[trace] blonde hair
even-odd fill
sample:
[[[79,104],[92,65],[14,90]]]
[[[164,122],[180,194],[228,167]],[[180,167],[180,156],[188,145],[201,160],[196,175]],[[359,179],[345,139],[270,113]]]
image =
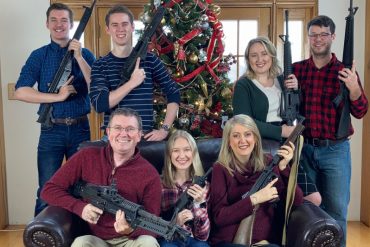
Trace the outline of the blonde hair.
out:
[[[280,65],[279,67],[279,62],[277,58],[277,54],[276,49],[272,42],[266,37],[261,36],[254,39],[250,40],[246,48],[245,53],[245,57],[247,68],[245,75],[246,76],[251,79],[255,79],[256,78],[256,74],[255,73],[251,68],[249,59],[249,55],[251,47],[255,44],[258,43],[262,44],[268,54],[272,59],[272,64],[270,69],[269,70],[269,76],[270,78],[274,78],[281,74],[282,72]]]
[[[165,162],[162,173],[163,179],[163,184],[167,187],[172,189],[175,185],[175,179],[176,167],[172,164],[171,159],[171,155],[175,141],[179,138],[184,138],[189,144],[192,151],[192,164],[189,168],[189,175],[191,179],[195,176],[201,176],[205,174],[203,168],[196,143],[193,137],[187,132],[183,130],[176,130],[169,138],[166,144],[165,155]]]
[[[217,162],[224,166],[229,172],[232,176],[236,172],[243,173],[246,169],[245,164],[242,164],[237,158],[230,146],[230,137],[234,127],[238,124],[245,127],[250,130],[253,134],[255,139],[255,145],[250,157],[249,161],[253,168],[254,172],[263,170],[265,166],[262,146],[262,142],[260,134],[258,130],[257,126],[252,118],[248,116],[243,114],[239,114],[228,120],[225,125],[223,132],[222,142]]]

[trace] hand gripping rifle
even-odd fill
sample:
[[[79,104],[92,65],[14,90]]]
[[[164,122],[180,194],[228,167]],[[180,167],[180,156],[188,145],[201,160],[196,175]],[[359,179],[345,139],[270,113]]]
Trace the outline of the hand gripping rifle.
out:
[[[350,120],[351,119],[350,114],[350,105],[349,92],[344,83],[344,82],[340,81],[340,90],[338,96],[332,101],[337,109],[343,100],[343,107],[339,122],[336,133],[336,138],[341,139],[347,137],[349,132]],[[350,6],[348,9],[349,13],[346,19],[346,23],[344,43],[343,52],[343,57],[342,61],[345,68],[351,69],[352,67],[354,55],[354,16],[358,9],[358,7],[353,7],[353,0],[350,0]]]
[[[282,105],[280,114],[283,120],[287,125],[292,126],[296,124],[296,120],[303,121],[304,117],[299,114],[299,106],[300,102],[299,95],[299,90],[287,89],[283,85],[282,92],[283,90]],[[279,36],[283,42],[284,50],[284,80],[286,80],[291,73],[292,75],[292,65],[291,48],[291,44],[289,40],[288,23],[288,10],[285,11],[286,31],[286,35],[279,35]]]
[[[186,189],[180,196],[176,202],[174,209],[174,210],[171,221],[172,221],[176,218],[177,214],[185,208],[189,203],[193,201],[193,197],[189,196]],[[194,184],[196,184],[202,187],[204,187],[205,186],[208,175],[210,174],[213,168],[212,167],[208,169],[208,171],[202,176],[198,176],[194,177],[193,185]]]
[[[61,86],[65,84],[69,77],[72,71],[72,67],[73,51],[67,51],[63,57],[62,61],[48,89],[48,93],[58,93]],[[83,33],[92,13],[96,0],[94,0],[90,8],[84,6],[85,10],[83,15],[76,30],[72,39],[79,40],[82,34]],[[52,126],[51,118],[53,109],[52,103],[45,103],[41,105],[39,114],[38,122],[47,126]]]
[[[268,166],[263,170],[260,176],[252,187],[249,191],[242,195],[242,199],[243,199],[251,195],[265,187],[267,184],[277,177],[278,177],[273,171],[274,167],[278,165],[282,158],[279,154],[275,154],[272,160]],[[291,134],[286,140],[283,145],[289,145],[289,141],[290,142],[294,143],[303,131],[305,127],[300,123],[298,123],[295,127],[295,128]]]
[[[152,19],[151,23],[147,26],[143,33],[143,34],[133,49],[123,67],[120,72],[121,80],[120,86],[129,80],[135,68],[136,62],[139,57],[141,58],[141,61],[144,61],[146,57],[148,44],[159,25],[164,15],[165,8],[160,5]]]
[[[114,179],[110,186],[101,186],[81,181],[75,184],[72,189],[72,193],[75,197],[84,199],[91,203],[94,206],[99,208],[108,213],[115,215],[118,210],[124,211],[126,219],[130,224],[133,229],[139,227],[161,236],[168,241],[174,240],[174,237],[179,237],[184,240],[189,236],[188,232],[174,223],[166,221],[159,217],[144,210],[142,206],[134,203],[120,196],[116,187]]]

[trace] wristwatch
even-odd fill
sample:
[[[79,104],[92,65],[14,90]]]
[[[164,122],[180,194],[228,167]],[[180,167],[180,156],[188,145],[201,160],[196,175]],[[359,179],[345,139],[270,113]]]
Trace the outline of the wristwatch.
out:
[[[168,132],[170,131],[170,126],[166,124],[163,124],[160,128]]]

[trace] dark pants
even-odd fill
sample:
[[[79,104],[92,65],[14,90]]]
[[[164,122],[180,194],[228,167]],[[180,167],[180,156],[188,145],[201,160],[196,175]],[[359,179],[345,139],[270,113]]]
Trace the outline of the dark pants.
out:
[[[51,127],[47,127],[41,126],[41,132],[38,145],[37,163],[38,167],[38,179],[39,187],[37,191],[37,196],[35,210],[35,216],[41,212],[47,205],[39,196],[44,185],[54,174],[61,166],[64,158],[68,159],[76,152],[79,145],[82,142],[90,139],[90,130],[88,121],[85,121],[71,126],[55,124]]]
[[[160,246],[163,247],[209,247],[209,244],[205,241],[201,241],[193,238],[193,237],[189,237],[184,241],[182,241],[178,239],[172,240],[174,241],[159,240]]]
[[[247,246],[239,244],[227,243],[220,243],[213,246],[216,247],[245,247]],[[273,244],[269,243],[271,244],[261,245],[253,245],[251,246],[256,246],[271,247],[280,247],[280,245],[274,244]]]

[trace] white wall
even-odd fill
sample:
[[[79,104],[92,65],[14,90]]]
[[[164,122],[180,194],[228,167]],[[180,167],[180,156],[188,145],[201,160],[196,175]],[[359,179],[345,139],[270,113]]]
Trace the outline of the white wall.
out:
[[[37,145],[39,134],[39,125],[36,121],[37,117],[37,105],[12,100],[8,100],[7,89],[7,84],[16,82],[21,68],[32,50],[48,43],[49,41],[49,33],[45,26],[46,16],[45,12],[49,4],[49,0],[18,0],[16,1],[0,1],[0,42],[1,74],[4,122],[5,144],[8,198],[9,220],[9,224],[24,224],[32,218],[37,186],[37,164],[36,159]]]
[[[5,135],[6,160],[9,218],[9,224],[25,224],[32,218],[37,182],[37,175],[36,156],[39,133],[39,126],[36,122],[37,106],[7,99],[7,83],[16,82],[21,68],[31,51],[49,42],[49,36],[45,24],[45,12],[49,4],[49,0],[28,0],[6,1],[1,0],[0,5],[0,46],[1,74]],[[360,198],[361,165],[362,149],[361,145],[362,127],[362,121],[354,121],[356,133],[352,139],[352,153],[353,169],[351,190],[352,194],[349,216],[350,220],[359,220]],[[344,18],[347,14],[349,0],[319,0],[319,13],[331,16],[337,24],[337,39],[332,48],[340,59],[342,55],[345,22]],[[356,51],[355,56],[359,73],[362,79],[364,71],[364,46],[365,0],[354,0],[354,5],[361,7],[355,17]],[[335,2],[335,11],[333,11],[334,4]]]
[[[349,220],[360,220],[361,178],[362,156],[362,120],[358,120],[352,117],[352,122],[355,129],[355,133],[351,140],[352,173],[351,188],[351,199],[349,209],[349,214],[348,216]],[[345,18],[348,14],[348,9],[350,2],[349,0],[336,0],[338,1],[319,0],[319,15],[327,15],[332,18],[336,25],[336,39],[333,43],[332,49],[340,60],[342,60],[343,47],[345,30]],[[355,46],[354,57],[356,61],[357,70],[364,84],[364,73],[365,31],[366,0],[353,0],[353,7],[360,7],[355,16]],[[367,95],[368,99],[370,96]]]

